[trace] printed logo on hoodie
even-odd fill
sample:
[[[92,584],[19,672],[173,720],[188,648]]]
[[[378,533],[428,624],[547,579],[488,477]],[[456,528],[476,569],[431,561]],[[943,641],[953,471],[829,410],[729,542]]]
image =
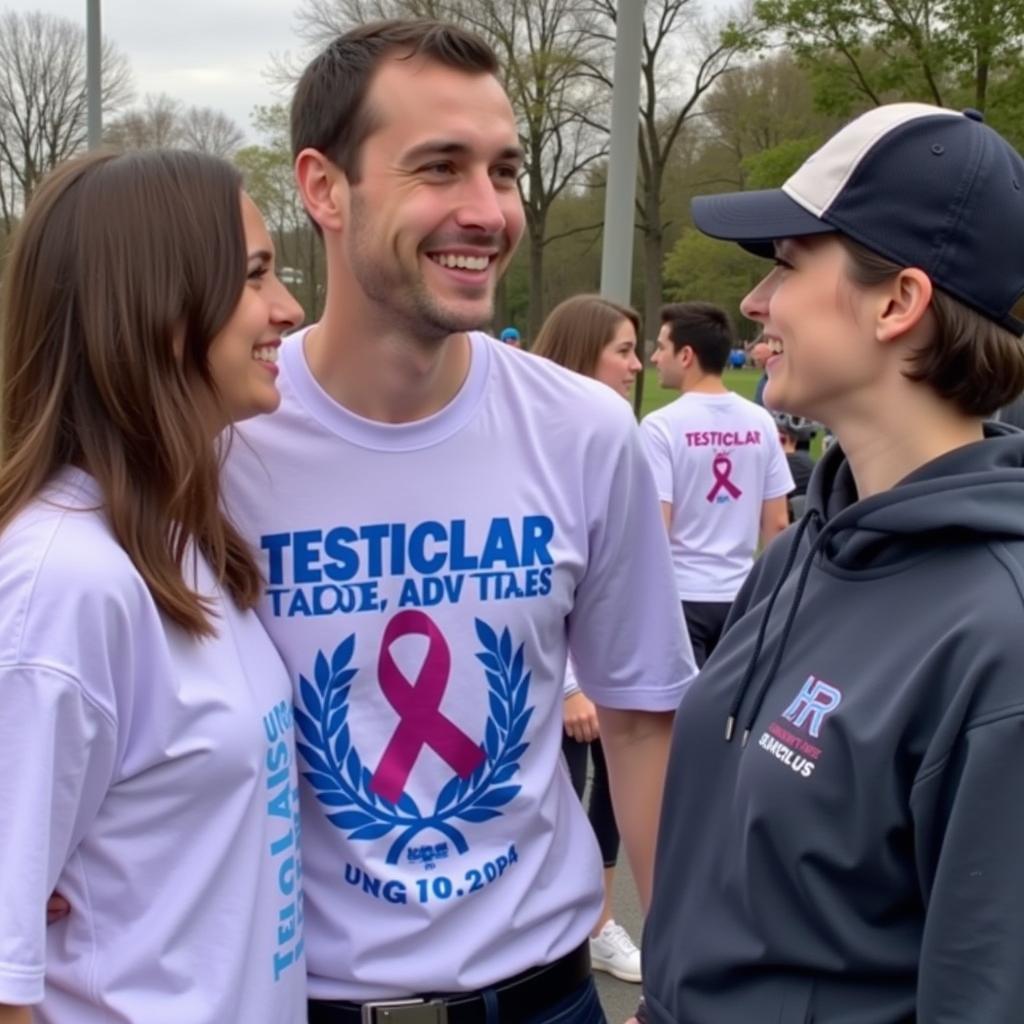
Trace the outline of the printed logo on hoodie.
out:
[[[804,683],[799,693],[784,712],[782,717],[793,723],[794,727],[801,728],[810,720],[809,733],[813,738],[818,739],[825,716],[837,709],[842,699],[842,692],[810,674]]]
[[[819,679],[813,675],[809,675],[798,693],[783,713],[782,718],[791,723],[795,729],[808,734],[814,739],[818,739],[825,718],[839,707],[842,700],[842,692],[837,688]],[[777,721],[772,723],[759,739],[758,745],[803,778],[811,776],[822,753],[821,748],[789,730]]]

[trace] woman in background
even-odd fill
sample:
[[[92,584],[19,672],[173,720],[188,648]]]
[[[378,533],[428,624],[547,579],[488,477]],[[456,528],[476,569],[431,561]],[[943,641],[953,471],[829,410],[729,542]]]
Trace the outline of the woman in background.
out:
[[[604,869],[604,906],[590,942],[592,966],[627,982],[641,982],[640,952],[626,930],[611,917],[612,888],[619,847],[619,834],[613,813],[607,768],[600,741],[595,705],[578,689],[571,661],[566,668],[563,751],[576,793],[582,800],[586,783],[589,751],[595,769],[587,814],[600,845]],[[635,311],[595,295],[578,295],[564,301],[549,314],[537,337],[533,352],[579,373],[590,376],[630,399],[635,379],[643,366],[637,355],[639,316]]]
[[[0,1023],[84,1024],[118,1021],[293,1024],[306,1019],[290,680],[252,610],[261,585],[255,561],[219,508],[217,439],[231,422],[277,408],[276,354],[282,332],[299,324],[302,311],[275,276],[271,241],[233,166],[193,152],[155,152],[80,157],[56,169],[31,198],[7,265],[3,304],[2,459],[0,466],[0,991]],[[71,903],[71,913],[47,929],[45,903],[55,889]]]

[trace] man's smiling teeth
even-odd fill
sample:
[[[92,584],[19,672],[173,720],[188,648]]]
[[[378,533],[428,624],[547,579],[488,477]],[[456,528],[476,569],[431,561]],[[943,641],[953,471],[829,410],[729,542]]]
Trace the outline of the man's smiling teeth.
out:
[[[767,343],[770,351],[774,355],[783,353],[783,344],[781,340],[772,338],[774,339],[769,339]]]
[[[258,346],[253,349],[253,359],[274,363],[278,362],[278,347],[275,345]]]
[[[451,269],[467,269],[477,271],[487,270],[490,260],[488,256],[476,256],[445,254],[431,254],[430,258],[442,266]]]

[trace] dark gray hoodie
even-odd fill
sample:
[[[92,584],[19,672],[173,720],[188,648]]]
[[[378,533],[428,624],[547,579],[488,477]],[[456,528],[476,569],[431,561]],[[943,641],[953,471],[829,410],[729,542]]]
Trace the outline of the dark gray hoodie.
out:
[[[739,594],[724,639],[679,706],[662,816],[652,906],[643,941],[644,985],[651,1018],[660,1024],[1007,1024],[1024,1022],[1024,434],[994,424],[990,438],[934,460],[885,493],[857,502],[850,469],[837,446],[824,457],[811,481],[806,516],[771,545]]]

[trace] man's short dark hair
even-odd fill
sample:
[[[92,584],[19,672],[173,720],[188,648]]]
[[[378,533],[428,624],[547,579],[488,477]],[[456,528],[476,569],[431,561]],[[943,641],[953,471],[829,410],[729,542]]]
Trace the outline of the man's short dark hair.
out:
[[[419,56],[470,74],[499,74],[499,63],[493,50],[480,36],[457,26],[437,21],[396,19],[369,23],[357,27],[336,38],[307,66],[298,84],[291,105],[291,137],[293,156],[310,147],[324,154],[355,184],[360,178],[360,148],[375,126],[375,118],[366,101],[372,78],[384,59],[391,56],[406,59]]]
[[[702,370],[708,373],[720,374],[724,372],[732,349],[736,346],[735,335],[730,319],[724,310],[710,303],[693,301],[663,305],[660,314],[661,325],[668,325],[668,336],[676,353],[686,346],[691,347]]]

